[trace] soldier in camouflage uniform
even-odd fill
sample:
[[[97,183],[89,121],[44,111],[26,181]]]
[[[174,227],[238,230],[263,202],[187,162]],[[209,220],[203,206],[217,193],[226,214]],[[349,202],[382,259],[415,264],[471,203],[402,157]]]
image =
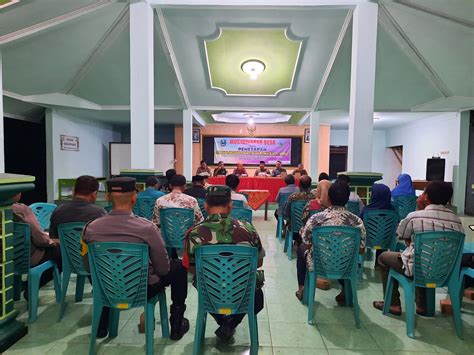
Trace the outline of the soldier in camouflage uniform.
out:
[[[253,225],[230,217],[230,213],[232,208],[231,197],[231,190],[226,186],[212,186],[207,189],[206,202],[205,207],[209,217],[203,222],[197,225],[189,231],[186,237],[186,241],[185,254],[183,258],[183,264],[189,271],[195,275],[195,251],[198,246],[210,244],[246,244],[258,248],[259,254],[258,267],[262,266],[265,253],[257,232]],[[216,314],[212,314],[219,326],[215,333],[218,338],[224,341],[229,341],[235,332],[235,329],[245,316],[244,314],[239,314],[227,316]],[[257,285],[255,297],[255,314],[263,309],[263,295],[262,288],[264,279],[263,276],[263,270],[257,270]]]

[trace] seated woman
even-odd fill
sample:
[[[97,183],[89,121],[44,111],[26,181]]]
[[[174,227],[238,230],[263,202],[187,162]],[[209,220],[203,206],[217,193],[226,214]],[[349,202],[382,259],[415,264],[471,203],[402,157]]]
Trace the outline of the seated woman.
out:
[[[360,215],[360,218],[363,218],[365,212],[372,210],[393,210],[394,208],[391,203],[391,199],[392,195],[390,190],[388,186],[384,184],[374,184],[372,188],[371,202],[366,206],[363,209]]]
[[[396,187],[393,189],[391,195],[392,199],[399,196],[415,196],[415,190],[413,187],[411,176],[403,173],[398,176],[397,181]]]
[[[302,219],[303,225],[305,225],[310,216],[312,211],[316,211],[323,210],[330,206],[328,194],[328,191],[332,183],[328,180],[319,181],[315,192],[316,198],[309,201],[305,206],[303,210]]]

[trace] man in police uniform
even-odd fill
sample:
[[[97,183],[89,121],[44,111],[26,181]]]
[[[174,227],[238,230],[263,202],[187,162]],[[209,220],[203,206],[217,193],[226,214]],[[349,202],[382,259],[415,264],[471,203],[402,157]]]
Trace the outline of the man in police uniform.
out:
[[[196,247],[203,245],[216,244],[243,244],[252,246],[257,248],[259,253],[258,262],[258,267],[262,266],[265,253],[258,234],[256,230],[252,224],[231,218],[230,214],[232,207],[230,187],[219,185],[207,187],[206,203],[205,207],[209,217],[203,222],[199,224],[189,231],[186,237],[186,241],[185,254],[183,258],[183,264],[189,271],[195,275],[195,262],[194,257]],[[216,314],[211,314],[217,322],[219,326],[215,333],[219,339],[226,341],[230,340],[235,333],[235,329],[246,315],[242,314],[238,314],[227,316]],[[257,286],[255,294],[255,304],[254,309],[256,314],[263,309],[263,292],[261,288],[263,285],[264,279],[262,270],[257,270]]]
[[[110,214],[92,221],[84,228],[83,239],[84,243],[103,242],[122,242],[147,244],[149,248],[149,256],[150,262],[148,284],[148,298],[153,297],[167,286],[171,285],[171,298],[173,303],[170,308],[171,340],[179,340],[189,329],[189,321],[183,317],[186,307],[185,302],[187,295],[187,274],[179,259],[169,261],[165,245],[160,232],[154,223],[136,216],[132,213],[137,197],[135,187],[136,179],[128,177],[120,177],[107,180],[108,199],[112,202],[113,208]],[[109,309],[104,307],[99,327],[98,336],[105,337],[108,332],[108,325]]]

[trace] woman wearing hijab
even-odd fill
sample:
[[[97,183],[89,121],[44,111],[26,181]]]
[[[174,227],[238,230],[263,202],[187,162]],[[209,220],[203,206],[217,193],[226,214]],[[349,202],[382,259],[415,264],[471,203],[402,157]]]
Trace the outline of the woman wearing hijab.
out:
[[[392,198],[394,198],[400,196],[415,195],[415,190],[413,187],[412,179],[411,179],[410,175],[406,174],[400,174],[397,179],[397,185],[392,191]]]
[[[394,208],[391,203],[391,199],[392,195],[390,190],[388,186],[384,184],[374,184],[372,188],[371,203],[364,207],[360,215],[360,218],[363,218],[365,211],[372,210],[393,210]]]
[[[311,200],[305,205],[302,216],[303,225],[305,225],[311,214],[311,211],[317,211],[322,210],[330,206],[329,198],[328,193],[331,183],[328,179],[319,181],[317,186],[315,195],[317,195],[315,199]]]

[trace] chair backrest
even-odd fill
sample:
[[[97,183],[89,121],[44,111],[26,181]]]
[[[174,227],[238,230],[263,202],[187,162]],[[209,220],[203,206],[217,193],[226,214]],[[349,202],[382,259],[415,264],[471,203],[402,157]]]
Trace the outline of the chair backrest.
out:
[[[29,270],[30,266],[30,227],[28,223],[23,223],[13,222],[13,236],[14,258],[13,257],[14,265],[14,274],[19,275],[27,274]]]
[[[142,306],[146,303],[147,295],[149,259],[148,250],[148,245],[144,244],[111,242],[95,242],[88,245],[89,252],[88,255],[93,284],[93,291],[98,294],[104,306],[122,309],[127,309]]]
[[[458,277],[460,268],[461,256],[465,236],[462,232],[448,231],[433,231],[429,232],[415,233],[414,277],[416,286],[430,288],[446,286],[451,276]]]
[[[322,226],[313,228],[312,234],[314,269],[318,276],[334,279],[345,279],[357,276],[357,262],[361,236],[361,232],[358,228],[346,226]]]
[[[231,217],[245,222],[252,223],[252,210],[245,208],[239,208],[233,207],[231,213]]]
[[[194,212],[192,209],[182,208],[162,208],[160,211],[160,228],[167,248],[171,248],[184,249],[184,239],[186,231],[194,225]]]
[[[145,196],[141,197],[138,197],[134,208],[133,211],[134,214],[140,217],[145,218],[151,221],[153,217],[154,209],[157,198],[153,197]]]
[[[60,241],[60,245],[63,268],[69,268],[70,271],[79,275],[89,275],[89,272],[85,269],[81,252],[81,237],[83,229],[86,223],[82,222],[74,222],[70,223],[58,224],[58,232]]]
[[[291,203],[291,209],[290,207],[291,213],[290,219],[291,225],[291,231],[295,233],[299,231],[301,229],[302,225],[302,216],[304,208],[308,201],[294,201],[292,202]]]
[[[281,193],[279,196],[279,208],[283,209],[285,206],[291,193]]]
[[[228,315],[246,313],[254,311],[254,301],[258,253],[257,248],[249,246],[239,245],[209,245],[201,246],[196,249],[196,273],[199,305],[205,312]]]
[[[407,195],[405,196],[398,196],[393,199],[393,205],[399,216],[400,220],[404,219],[408,214],[414,211],[416,211],[416,203],[417,197],[413,195]]]
[[[112,205],[108,205],[103,208],[105,209],[107,213],[110,213],[112,210],[113,206]]]
[[[232,203],[233,207],[242,208],[243,206],[243,201],[241,200],[232,200]]]
[[[393,210],[369,210],[364,212],[363,219],[367,235],[366,242],[366,246],[376,249],[389,249],[394,251],[396,246],[396,229],[398,225],[399,218],[397,212]]]
[[[40,225],[43,230],[48,230],[50,226],[50,222],[51,216],[53,212],[57,207],[57,205],[56,204],[46,203],[35,203],[30,205],[30,207],[33,211]]]
[[[348,201],[348,202],[346,205],[346,209],[350,212],[358,216],[359,216],[360,212],[360,206],[358,201]]]
[[[206,210],[204,206],[204,205],[206,201],[204,198],[196,198],[197,201],[202,214],[204,219],[206,219],[208,215]]]

